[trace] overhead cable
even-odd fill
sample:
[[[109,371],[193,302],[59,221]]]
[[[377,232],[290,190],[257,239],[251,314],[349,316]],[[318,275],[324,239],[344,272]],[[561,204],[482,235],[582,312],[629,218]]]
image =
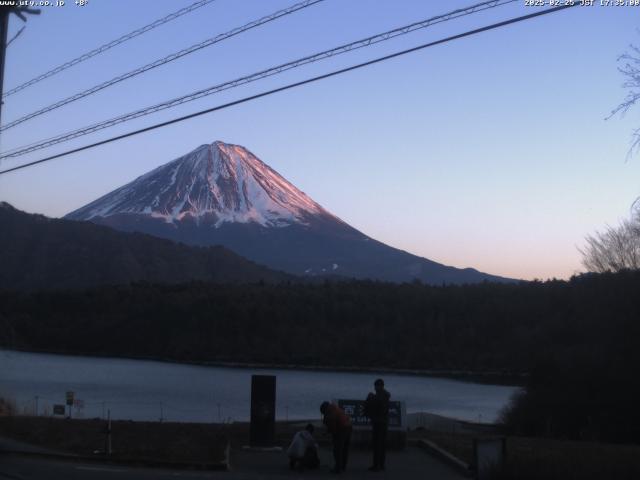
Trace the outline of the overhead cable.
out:
[[[293,83],[227,103],[196,112],[110,138],[43,158],[38,160],[0,171],[0,175],[5,174],[93,148],[150,131],[193,118],[241,104],[277,93],[322,80],[398,57],[437,45],[502,27],[577,6],[580,3],[574,3],[545,9],[526,15],[517,17],[428,43],[381,57],[365,62]]]
[[[38,116],[49,112],[93,94],[119,83],[166,64],[197,51],[215,44],[244,32],[316,4],[326,0],[305,0],[289,7],[248,23],[240,27],[235,28],[225,33],[210,38],[150,63],[118,76],[94,86],[28,114],[4,125],[0,126],[0,132],[5,131]]]
[[[157,104],[147,107],[62,134],[8,151],[0,154],[0,159],[17,157],[70,140],[144,116],[202,98],[213,94],[272,76],[304,65],[322,60],[354,50],[366,47],[440,23],[452,20],[457,18],[518,1],[519,0],[491,0],[460,9],[407,25],[317,53],[239,78],[209,87]]]
[[[155,21],[96,48],[60,65],[21,84],[3,94],[3,99],[40,82],[78,64],[106,51],[116,46],[145,33],[208,4],[217,0],[198,0],[192,4]]]

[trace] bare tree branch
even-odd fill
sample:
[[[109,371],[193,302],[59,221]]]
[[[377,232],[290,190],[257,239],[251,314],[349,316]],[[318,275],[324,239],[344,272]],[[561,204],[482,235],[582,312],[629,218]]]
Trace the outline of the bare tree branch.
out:
[[[623,116],[635,105],[640,102],[640,48],[632,44],[629,47],[629,51],[617,58],[620,65],[617,70],[625,77],[622,87],[627,90],[627,94],[622,102],[610,112],[606,119],[607,120],[618,114]],[[635,152],[640,151],[640,128],[636,128],[632,133],[631,140],[631,145],[627,154],[627,159],[631,157]]]
[[[640,269],[640,211],[636,209],[631,219],[625,220],[617,227],[608,226],[605,230],[586,237],[586,245],[583,249],[579,249],[583,257],[582,262],[587,271],[599,273],[624,270],[635,270]]]

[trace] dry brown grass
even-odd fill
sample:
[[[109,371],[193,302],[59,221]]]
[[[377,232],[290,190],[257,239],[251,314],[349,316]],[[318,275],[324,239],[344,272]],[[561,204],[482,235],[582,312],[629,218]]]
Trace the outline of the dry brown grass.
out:
[[[505,471],[494,478],[501,480],[640,480],[640,445],[619,445],[590,442],[584,442],[522,437],[507,437],[507,459]],[[424,431],[412,433],[413,438],[422,436],[427,438],[466,463],[473,464],[473,434],[460,434]]]
[[[112,421],[112,446],[113,458],[174,462],[218,463],[223,461],[228,439],[228,433],[224,425],[179,423]],[[105,436],[106,420],[70,420],[54,418],[7,416],[0,418],[0,433],[10,438],[57,451],[88,456],[97,456],[96,451],[104,452],[106,435]]]
[[[10,400],[0,397],[0,416],[14,416],[16,413],[16,407],[14,402]]]
[[[113,457],[125,459],[175,462],[216,463],[223,461],[226,447],[230,443],[235,449],[249,444],[249,423],[213,424],[154,422],[112,421],[112,441]],[[48,417],[10,416],[0,418],[0,431],[2,435],[20,441],[60,452],[71,453],[87,456],[98,456],[95,451],[104,451],[106,421],[97,419],[87,420],[74,419],[70,420]],[[276,444],[284,447],[288,445],[294,433],[302,428],[306,422],[277,422],[276,427]],[[330,440],[318,432],[317,439],[322,443],[326,443]]]
[[[635,480],[640,479],[640,446],[632,445],[618,445],[598,443],[515,437],[509,437],[507,441],[507,449],[508,455],[505,475],[499,478],[530,480],[536,479],[561,480]]]

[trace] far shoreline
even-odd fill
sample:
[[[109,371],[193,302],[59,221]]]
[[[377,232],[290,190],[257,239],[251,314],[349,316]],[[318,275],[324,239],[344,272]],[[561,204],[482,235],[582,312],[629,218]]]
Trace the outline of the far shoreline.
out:
[[[471,383],[504,386],[521,387],[525,385],[528,374],[520,372],[456,370],[434,369],[420,369],[376,367],[341,366],[321,365],[287,364],[227,361],[200,361],[180,360],[150,356],[120,355],[106,355],[83,352],[74,352],[17,348],[11,348],[4,346],[0,346],[0,351],[41,354],[46,354],[76,357],[148,361],[173,364],[237,369],[284,370],[330,372],[386,374],[438,378],[442,378]]]

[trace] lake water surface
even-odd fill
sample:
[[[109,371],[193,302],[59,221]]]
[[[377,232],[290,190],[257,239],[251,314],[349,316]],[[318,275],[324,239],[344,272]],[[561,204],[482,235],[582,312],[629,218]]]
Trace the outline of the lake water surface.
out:
[[[518,387],[488,385],[438,378],[407,375],[271,369],[208,367],[149,361],[27,353],[0,349],[0,396],[14,400],[20,413],[33,414],[37,403],[39,415],[51,413],[53,404],[65,404],[65,391],[73,391],[85,406],[73,409],[73,416],[86,418],[103,417],[109,409],[112,418],[120,419],[181,421],[196,422],[248,420],[250,409],[250,386],[252,373],[277,375],[276,420],[319,418],[319,405],[324,400],[343,398],[365,398],[376,378],[382,377],[394,400],[405,400],[408,413],[423,411],[464,420],[492,422]]]

